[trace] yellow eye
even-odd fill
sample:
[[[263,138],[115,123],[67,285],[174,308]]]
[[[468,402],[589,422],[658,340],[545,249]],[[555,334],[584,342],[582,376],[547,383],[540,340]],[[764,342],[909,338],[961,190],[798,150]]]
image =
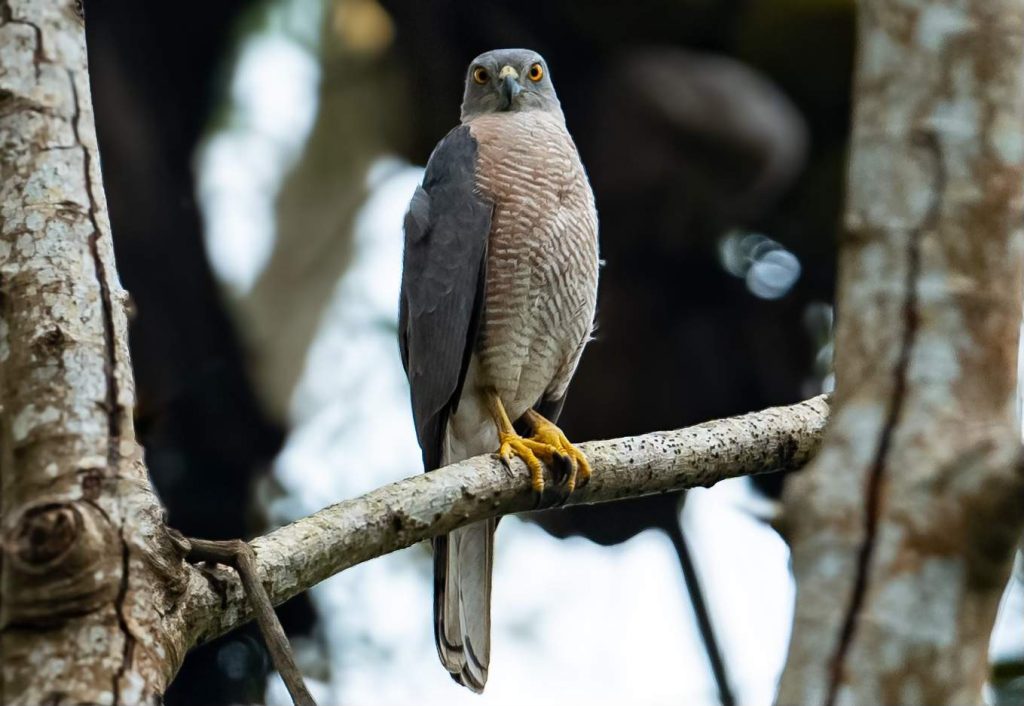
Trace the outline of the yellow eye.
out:
[[[542,65],[539,63],[533,63],[528,72],[528,78],[534,82],[538,82],[542,79],[544,75],[544,71]]]
[[[489,79],[489,72],[484,67],[478,66],[472,71],[472,77],[476,84],[484,85]]]

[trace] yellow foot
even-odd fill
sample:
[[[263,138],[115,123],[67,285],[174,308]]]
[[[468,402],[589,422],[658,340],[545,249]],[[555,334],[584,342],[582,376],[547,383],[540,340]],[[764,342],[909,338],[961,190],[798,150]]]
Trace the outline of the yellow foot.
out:
[[[545,485],[542,461],[549,462],[561,453],[557,448],[534,439],[521,437],[513,431],[499,434],[500,447],[498,454],[507,468],[511,468],[511,461],[514,456],[518,457],[524,461],[530,471],[532,488],[538,494],[543,492]]]
[[[591,466],[583,454],[569,442],[561,430],[534,410],[530,410],[523,416],[533,429],[533,436],[525,438],[516,433],[512,424],[497,393],[489,389],[487,396],[490,412],[497,426],[500,446],[497,453],[507,468],[511,469],[511,461],[514,456],[521,458],[530,470],[532,488],[539,497],[545,487],[543,463],[558,464],[567,469],[566,486],[568,493],[572,493],[578,485],[585,485],[591,475]]]
[[[588,460],[567,438],[559,427],[531,409],[526,413],[526,417],[533,429],[533,435],[529,440],[546,448],[553,449],[555,453],[551,455],[552,459],[556,455],[569,464],[570,468],[566,481],[566,488],[569,493],[573,492],[578,484],[580,488],[588,482],[592,474],[592,470]]]

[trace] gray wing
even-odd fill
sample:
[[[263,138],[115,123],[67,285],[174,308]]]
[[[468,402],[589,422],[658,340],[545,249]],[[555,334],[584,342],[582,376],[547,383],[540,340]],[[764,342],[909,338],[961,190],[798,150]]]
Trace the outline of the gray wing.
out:
[[[440,467],[443,442],[448,418],[456,409],[477,334],[482,311],[486,253],[493,206],[475,192],[476,142],[466,125],[452,130],[437,146],[429,159],[422,186],[417,188],[405,220],[405,246],[399,322],[399,337],[403,363],[410,383],[414,420],[427,471]]]
[[[456,410],[482,316],[487,247],[493,206],[479,197],[475,191],[476,143],[467,126],[453,129],[438,145],[428,162],[423,184],[414,195],[405,222],[405,250],[399,321],[399,339],[402,358],[410,384],[414,418],[426,472],[441,466],[448,418]],[[433,540],[435,575],[434,606],[435,639],[441,661],[456,681],[481,692],[486,681],[490,647],[490,606],[494,519],[452,531]]]

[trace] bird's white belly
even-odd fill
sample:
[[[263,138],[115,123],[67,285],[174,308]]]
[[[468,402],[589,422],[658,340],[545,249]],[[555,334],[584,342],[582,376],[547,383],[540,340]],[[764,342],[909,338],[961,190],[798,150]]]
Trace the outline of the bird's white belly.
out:
[[[590,283],[575,281],[584,277],[568,266],[564,255],[544,241],[565,234],[539,232],[526,249],[516,244],[502,252],[500,237],[492,237],[492,243],[498,250],[490,260],[491,268],[488,274],[489,290],[481,330],[479,383],[496,390],[510,418],[513,422],[573,372],[567,367],[574,353],[589,334],[593,317],[593,306],[588,306]]]
[[[478,455],[496,451],[499,445],[498,440],[497,427],[489,412],[484,388],[481,384],[479,358],[474,354],[471,359],[457,410],[449,418],[442,463],[446,465]]]

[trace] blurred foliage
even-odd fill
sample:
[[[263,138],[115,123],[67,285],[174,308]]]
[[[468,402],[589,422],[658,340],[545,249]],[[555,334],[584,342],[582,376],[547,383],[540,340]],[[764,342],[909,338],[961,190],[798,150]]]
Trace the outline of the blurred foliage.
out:
[[[269,419],[257,402],[234,326],[224,308],[203,247],[193,171],[193,154],[224,88],[235,39],[252,3],[245,0],[184,0],[174,3],[142,3],[131,0],[88,0],[86,32],[98,136],[119,274],[135,305],[129,336],[138,397],[136,426],[154,484],[168,510],[170,524],[189,535],[216,538],[249,536],[259,529],[250,523],[249,503],[252,481],[276,457],[284,431]],[[166,704],[248,703],[263,692],[268,668],[257,632],[252,626],[192,652],[166,696]],[[234,643],[244,643],[252,667],[240,679],[229,676],[217,655]],[[281,619],[290,630],[308,629],[313,622],[308,600],[304,597],[285,606]]]
[[[356,54],[367,56],[379,56],[390,48],[394,39],[394,25],[390,17],[375,0],[336,0],[331,15],[330,28],[343,47]]]

